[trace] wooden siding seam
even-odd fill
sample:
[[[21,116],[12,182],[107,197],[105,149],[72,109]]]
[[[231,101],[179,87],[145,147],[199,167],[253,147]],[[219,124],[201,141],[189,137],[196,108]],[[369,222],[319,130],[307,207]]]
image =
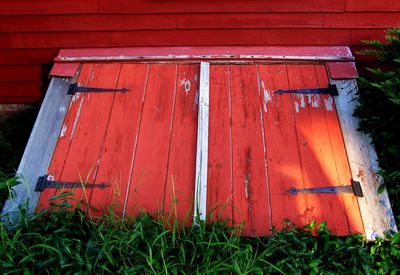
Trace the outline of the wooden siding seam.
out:
[[[101,159],[104,151],[104,147],[109,129],[111,118],[113,111],[115,100],[116,95],[113,92],[112,99],[110,105],[110,109],[107,118],[107,120],[104,133],[102,139],[101,140],[98,156],[97,154],[96,166],[93,173],[93,179],[92,177],[93,182],[96,182],[99,169],[101,165]],[[122,64],[119,64],[115,79],[113,86],[115,88],[117,88],[119,80],[122,67]],[[89,189],[89,198],[88,202],[89,204],[92,200],[93,192],[95,189]],[[92,215],[90,206],[89,208],[88,206],[87,210],[90,216]]]
[[[390,27],[397,22],[396,15],[399,16],[398,12],[379,12],[338,12],[332,13],[326,12],[300,13],[296,12],[292,13],[287,13],[285,17],[279,13],[248,13],[244,12],[230,13],[217,13],[210,17],[211,13],[200,13],[195,15],[170,13],[164,14],[137,14],[143,17],[136,19],[133,14],[128,14],[120,15],[116,14],[76,15],[62,15],[26,16],[22,15],[16,16],[6,16],[0,17],[0,33],[36,33],[53,31],[56,32],[102,31],[137,30],[163,30],[186,29],[249,29],[254,28],[259,29],[300,28],[314,29],[343,28],[355,28],[364,29],[369,27],[378,28],[385,28]],[[335,17],[342,18],[342,20],[336,24],[332,21]],[[157,16],[163,16],[163,19],[157,19]],[[147,17],[150,22],[143,22]],[[330,25],[326,24],[329,17]],[[69,19],[76,16],[76,20]],[[343,19],[347,23],[343,26]],[[375,18],[383,18],[383,20],[378,20]],[[123,25],[124,20],[128,21]],[[108,20],[113,22],[107,23]]]
[[[150,69],[151,65],[149,63],[147,66],[147,70],[144,88],[141,105],[140,106],[140,114],[138,120],[138,125],[136,133],[134,147],[133,149],[131,162],[129,174],[128,178],[126,191],[125,195],[123,208],[122,219],[125,219],[128,205],[127,206],[128,202],[130,190],[133,178],[133,171],[134,165],[136,158],[137,147],[139,139],[139,135],[141,126],[143,111],[147,92]]]
[[[168,177],[169,166],[170,162],[171,150],[173,135],[174,126],[175,110],[176,102],[178,87],[178,72],[179,66],[177,63],[175,66],[175,74],[174,93],[171,112],[172,112],[170,124],[170,131],[168,145],[167,155],[166,168],[166,172],[164,182],[163,190],[162,207],[161,205],[162,209],[161,209],[164,216],[165,206],[165,195],[167,191]]]

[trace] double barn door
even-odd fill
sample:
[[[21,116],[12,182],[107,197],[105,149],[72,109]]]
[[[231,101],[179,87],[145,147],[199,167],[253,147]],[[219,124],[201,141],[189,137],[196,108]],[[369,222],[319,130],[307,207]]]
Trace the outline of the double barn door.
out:
[[[111,205],[117,213],[126,216],[134,216],[143,211],[177,218],[189,226],[192,222],[195,202],[203,201],[210,219],[226,219],[235,224],[244,224],[242,235],[269,235],[272,227],[281,228],[288,221],[297,226],[302,226],[314,220],[318,222],[327,221],[329,227],[337,236],[364,232],[357,199],[352,193],[305,193],[300,189],[350,185],[351,174],[333,98],[328,94],[275,93],[279,90],[326,88],[329,82],[324,65],[314,64],[303,65],[287,64],[209,64],[208,138],[207,155],[206,191],[199,198],[195,191],[200,85],[200,64],[134,63],[84,63],[77,81],[79,86],[109,88],[128,88],[129,92],[81,92],[73,96],[47,173],[52,180],[88,183],[107,183],[109,188],[46,189],[41,192],[38,208],[49,207],[49,199],[62,191],[72,191],[75,203],[82,200],[90,215],[99,215]],[[295,194],[287,191],[300,190]]]

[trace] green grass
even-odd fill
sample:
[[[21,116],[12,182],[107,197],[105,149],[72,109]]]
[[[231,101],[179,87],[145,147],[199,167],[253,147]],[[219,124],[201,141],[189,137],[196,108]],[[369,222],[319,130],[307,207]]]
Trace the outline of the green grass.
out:
[[[96,220],[88,219],[85,212],[78,208],[72,209],[65,199],[52,211],[43,211],[29,217],[21,212],[19,226],[9,229],[5,223],[0,223],[0,257],[3,273],[24,273],[28,274],[51,273],[57,274],[72,273],[135,273],[140,274],[155,273],[212,274],[229,273],[242,274],[283,273],[305,274],[328,273],[373,274],[399,270],[400,254],[400,239],[398,234],[388,242],[379,241],[374,244],[365,243],[361,236],[337,237],[331,235],[325,224],[318,225],[312,224],[303,229],[288,227],[284,230],[274,232],[272,236],[261,238],[238,237],[239,228],[232,228],[221,222],[211,224],[201,223],[197,226],[181,227],[177,221],[167,225],[168,219],[161,218],[155,219],[146,213],[128,221],[123,221],[110,210],[108,214]]]

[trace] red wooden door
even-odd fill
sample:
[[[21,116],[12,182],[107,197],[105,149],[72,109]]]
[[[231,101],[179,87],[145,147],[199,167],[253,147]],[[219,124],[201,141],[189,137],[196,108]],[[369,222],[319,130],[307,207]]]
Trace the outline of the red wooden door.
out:
[[[110,188],[103,189],[95,188],[80,188],[60,190],[45,189],[41,195],[38,207],[49,207],[49,198],[63,191],[73,191],[75,202],[85,201],[81,207],[88,209],[90,215],[99,215],[108,207],[112,205],[117,213],[131,215],[144,211],[156,214],[163,212],[168,215],[176,215],[181,219],[191,220],[191,211],[193,202],[197,125],[197,107],[199,65],[154,64],[84,64],[78,80],[79,86],[101,87],[105,88],[124,87],[131,91],[124,93],[78,93],[73,96],[48,172],[54,180],[88,183],[110,183]]]
[[[293,195],[287,191],[293,189],[350,185],[351,175],[333,98],[329,95],[283,94],[273,93],[279,89],[327,88],[328,80],[324,65],[247,64],[243,65],[210,65],[210,101],[208,163],[207,210],[213,217],[226,218],[236,224],[244,224],[242,235],[268,235],[273,227],[282,228],[288,220],[296,226],[303,226],[313,220],[318,222],[327,221],[330,229],[338,236],[364,232],[357,200],[353,194],[343,193],[332,194],[300,193]],[[49,198],[63,191],[73,191],[74,204],[85,202],[80,207],[86,209],[90,215],[98,216],[111,205],[118,214],[134,216],[142,211],[174,217],[190,225],[192,220],[195,174],[199,80],[200,65],[168,64],[84,64],[78,80],[80,86],[130,89],[128,93],[78,93],[73,96],[48,172],[54,180],[88,183],[106,183],[112,185],[107,189],[91,188],[78,188],[66,190],[45,189],[40,198],[39,207],[49,207]]]
[[[236,225],[244,222],[243,235],[268,235],[272,227],[281,228],[289,221],[297,226],[303,226],[315,220],[318,222],[327,221],[329,227],[336,235],[345,235],[364,232],[357,200],[353,194],[343,193],[336,194],[300,193],[293,195],[288,192],[292,187],[297,189],[346,185],[350,185],[351,175],[333,99],[330,95],[313,95],[275,94],[273,90],[286,89],[322,88],[329,86],[325,65],[263,65],[213,65],[210,69],[210,120],[208,194],[207,208],[213,210],[213,216],[232,220]]]

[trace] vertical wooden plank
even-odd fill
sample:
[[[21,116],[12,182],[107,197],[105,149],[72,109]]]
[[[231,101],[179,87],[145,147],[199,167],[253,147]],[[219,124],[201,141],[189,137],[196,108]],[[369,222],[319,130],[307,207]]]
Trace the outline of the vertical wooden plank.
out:
[[[115,213],[119,214],[123,213],[124,206],[132,164],[134,158],[135,148],[135,142],[137,138],[140,122],[142,107],[147,81],[148,70],[150,65],[144,64],[123,64],[121,69],[117,87],[131,90],[126,93],[116,93],[112,110],[107,129],[107,133],[102,151],[99,167],[95,181],[99,183],[103,182],[112,185],[105,190],[93,189],[90,200],[90,205],[99,210],[98,212],[92,211],[92,214],[99,215],[111,205]]]
[[[382,178],[377,175],[379,168],[377,161],[377,156],[369,136],[361,132],[357,131],[359,124],[358,118],[352,116],[357,104],[357,85],[356,80],[331,80],[331,83],[337,85],[339,92],[339,96],[335,98],[335,102],[345,145],[353,179],[360,182],[363,190],[364,197],[358,199],[362,218],[364,225],[366,238],[369,240],[374,240],[378,237],[384,237],[385,232],[397,232],[397,228],[386,189],[385,191],[378,194],[377,190],[382,183]]]
[[[146,93],[136,151],[126,205],[126,214],[130,216],[135,216],[141,211],[145,211],[156,215],[162,211],[167,171],[167,167],[172,127],[173,114],[176,91],[176,81],[177,65],[173,64],[152,64],[150,68]]]
[[[232,138],[233,172],[233,184],[234,222],[237,224],[244,222],[243,235],[265,235],[269,234],[271,226],[269,212],[268,189],[267,191],[264,151],[264,145],[262,124],[260,113],[260,102],[258,88],[257,69],[255,65],[232,65],[231,70],[232,115]]]
[[[323,160],[319,151],[324,145],[324,141],[319,134],[327,126],[322,124],[324,123],[323,113],[316,111],[320,106],[321,102],[319,95],[292,95],[292,102],[294,109],[298,147],[302,168],[302,176],[304,183],[304,188],[311,188],[335,185],[329,181],[328,175],[322,166]],[[306,218],[308,224],[314,220],[318,223],[326,221],[329,227],[334,230],[337,221],[336,214],[341,222],[345,216],[345,212],[337,213],[334,212],[332,203],[336,200],[337,195],[333,194],[311,194],[299,193],[296,197],[304,196],[307,202],[307,206],[300,206]],[[317,88],[317,82],[313,65],[289,65],[287,66],[290,89]]]
[[[338,182],[337,172],[333,159],[333,155],[326,121],[324,113],[325,108],[321,95],[292,95],[292,103],[295,109],[295,115],[297,138],[298,145],[302,167],[302,175],[305,188],[310,188],[343,185],[348,185],[349,180],[345,183]],[[306,197],[308,207],[303,209],[308,223],[314,220],[318,223],[325,221],[334,234],[345,235],[349,234],[345,208],[339,194],[322,194],[316,193],[312,194],[300,193],[296,197],[302,196]],[[318,83],[313,65],[288,65],[288,76],[291,89],[312,88],[318,87]]]
[[[17,171],[21,183],[13,188],[15,192],[16,196],[7,200],[3,208],[2,213],[6,215],[1,217],[12,222],[18,222],[19,206],[27,203],[27,213],[33,213],[38,202],[40,194],[34,191],[38,177],[45,174],[49,166],[54,149],[56,145],[57,139],[62,127],[62,123],[64,119],[70,99],[66,94],[69,86],[69,79],[57,78],[53,78],[51,82],[40,110],[21,161]]]
[[[85,93],[82,99],[82,107],[76,117],[74,123],[70,139],[70,144],[65,158],[65,162],[61,172],[59,178],[55,177],[55,180],[89,183],[95,182],[96,177],[99,166],[111,109],[115,95],[115,93]],[[95,64],[94,66],[87,85],[91,87],[110,87],[112,88],[116,86],[121,64]],[[78,188],[72,189],[66,187],[64,191],[73,191],[74,195],[71,204],[73,205],[82,202],[82,208],[86,208],[93,190],[92,188]]]
[[[289,89],[289,85],[287,73],[286,65],[259,65],[260,78],[260,82],[265,130],[265,138],[267,150],[267,162],[271,201],[272,225],[278,229],[285,227],[285,222],[289,221],[296,226],[304,226],[308,221],[303,211],[307,206],[306,198],[302,195],[294,198],[286,192],[291,188],[304,188],[302,176],[302,167],[298,149],[296,127],[294,117],[294,109],[291,102],[291,95],[287,94],[277,95],[272,91],[280,89]]]
[[[69,106],[58,138],[56,147],[46,174],[55,179],[59,179],[67,157],[69,148],[73,137],[76,125],[78,122],[81,110],[83,106],[85,94],[77,93],[73,97],[67,96],[71,98]],[[52,189],[46,189],[41,192],[39,201],[37,207],[45,209],[49,208],[51,203],[50,198],[59,193],[60,190]],[[84,64],[81,69],[77,84],[81,86],[86,86],[92,73],[93,68],[93,64]]]
[[[172,220],[177,219],[187,225],[190,225],[193,219],[193,208],[195,184],[196,154],[197,130],[199,90],[199,80],[200,65],[178,65],[177,84],[176,98],[169,158],[164,201],[164,214]]]
[[[212,65],[210,68],[210,105],[209,109],[210,113],[209,122],[209,144],[208,167],[207,190],[207,209],[211,215],[210,219],[215,220],[223,220],[227,219],[230,223],[232,220],[233,203],[232,176],[232,152],[231,148],[232,144],[231,121],[231,105],[230,82],[230,65]]]
[[[199,110],[198,121],[197,146],[196,159],[195,191],[194,206],[194,215],[195,222],[198,218],[201,220],[206,220],[207,212],[207,194],[208,150],[208,139],[209,117],[209,82],[210,78],[209,71],[209,63],[201,61],[200,66]]]
[[[325,150],[320,150],[324,158],[324,168],[332,183],[336,185],[350,185],[352,177],[343,139],[334,101],[333,97],[329,95],[321,95],[321,108],[319,110],[323,112],[324,114],[327,130],[322,138],[326,138],[330,141],[326,146],[331,148],[325,148]],[[357,233],[364,234],[364,229],[357,198],[353,194],[347,193],[338,194],[338,198],[346,214],[347,223],[341,231],[336,233],[339,235],[345,235]],[[318,87],[326,87],[329,85],[329,81],[325,65],[315,65],[314,68],[316,72]]]

